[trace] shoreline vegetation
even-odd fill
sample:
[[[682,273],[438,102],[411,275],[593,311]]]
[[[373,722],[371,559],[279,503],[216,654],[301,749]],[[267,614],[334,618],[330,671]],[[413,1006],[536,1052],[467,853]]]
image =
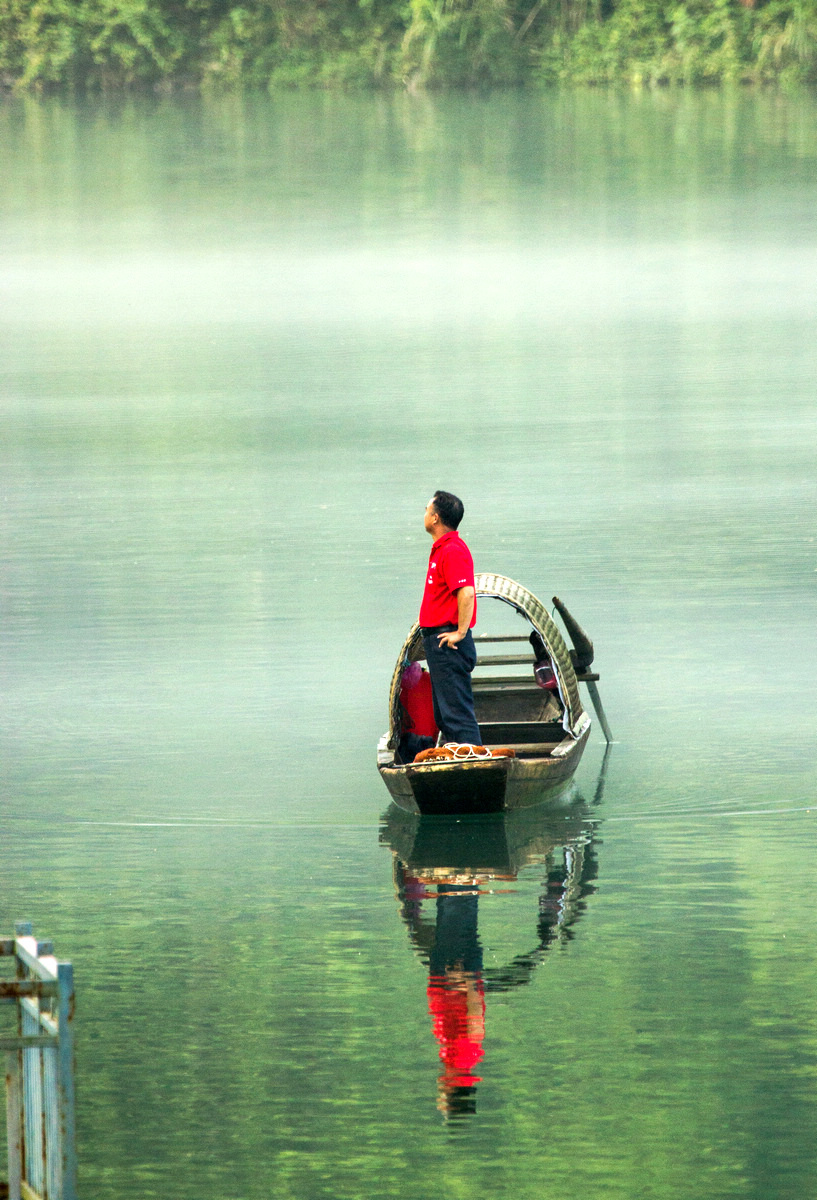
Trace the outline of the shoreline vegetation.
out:
[[[535,85],[713,85],[731,83],[793,87],[817,83],[817,0],[246,0],[239,4],[221,0],[0,0],[0,89],[5,91],[157,89],[259,87],[387,88],[480,87]]]

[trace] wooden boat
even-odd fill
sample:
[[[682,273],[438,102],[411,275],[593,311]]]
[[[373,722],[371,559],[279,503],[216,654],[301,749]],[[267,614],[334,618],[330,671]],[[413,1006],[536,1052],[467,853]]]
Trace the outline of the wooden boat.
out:
[[[544,605],[529,591],[508,577],[481,573],[475,577],[481,625],[486,615],[485,600],[498,601],[513,608],[527,622],[528,632],[476,635],[477,665],[472,679],[476,714],[485,746],[492,751],[507,747],[514,756],[472,758],[456,761],[403,762],[399,748],[405,732],[406,714],[401,701],[401,681],[410,664],[425,660],[420,625],[414,624],[401,649],[392,678],[390,693],[390,726],[377,748],[378,769],[394,801],[407,811],[425,813],[493,813],[535,803],[565,786],[576,770],[590,735],[591,718],[582,705],[578,682],[586,683],[608,741],[612,740],[595,685],[598,675],[588,671],[593,657],[592,643],[558,598],[553,600],[575,647],[571,651]],[[543,650],[552,672],[549,690],[538,683],[533,670],[543,659]],[[487,644],[501,644],[505,653],[482,655]],[[519,654],[522,642],[529,644],[527,653]]]

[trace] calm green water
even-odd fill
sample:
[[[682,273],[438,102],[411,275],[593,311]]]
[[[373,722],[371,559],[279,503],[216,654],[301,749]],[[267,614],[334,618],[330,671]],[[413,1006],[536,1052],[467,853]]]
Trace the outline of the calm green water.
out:
[[[552,1196],[802,1198],[817,1191],[817,992],[815,726],[817,105],[812,98],[736,95],[323,97],[122,103],[7,102],[0,109],[0,485],[3,548],[1,933],[26,916],[74,962],[78,981],[79,1126],[83,1200],[310,1200],[314,1197]],[[546,600],[558,592],[594,637],[603,696],[616,739],[600,789],[603,742],[595,731],[569,806],[510,826],[462,833],[472,853],[498,864],[509,840],[505,876],[468,897],[406,884],[396,860],[433,861],[428,832],[395,821],[373,764],[394,657],[416,612],[427,548],[421,513],[438,486],[462,494],[476,567],[516,577]],[[452,912],[484,988],[484,1036],[465,1110],[443,1115],[425,953],[449,937]]]

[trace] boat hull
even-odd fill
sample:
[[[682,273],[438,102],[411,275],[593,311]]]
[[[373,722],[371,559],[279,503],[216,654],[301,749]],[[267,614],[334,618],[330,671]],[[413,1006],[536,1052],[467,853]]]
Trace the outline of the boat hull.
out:
[[[431,815],[442,814],[491,813],[511,810],[540,802],[552,791],[560,790],[573,776],[588,740],[590,729],[589,722],[579,736],[560,745],[556,754],[459,761],[434,761],[417,764],[381,764],[379,770],[393,801],[406,811]]]

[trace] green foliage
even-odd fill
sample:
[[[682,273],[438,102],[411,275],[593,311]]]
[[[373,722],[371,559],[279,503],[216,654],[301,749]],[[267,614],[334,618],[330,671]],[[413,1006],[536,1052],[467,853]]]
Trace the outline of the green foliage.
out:
[[[648,0],[622,0],[606,20],[586,22],[567,45],[560,39],[543,59],[543,72],[546,78],[571,79],[588,83],[607,83],[621,81],[632,83],[703,82],[713,78],[726,79],[735,77],[739,63],[736,32],[731,20],[735,10],[744,11],[729,0],[715,0],[710,4],[694,0],[678,5],[659,6]]]
[[[817,82],[817,0],[755,0],[756,8],[736,0],[242,0],[69,0],[0,0],[0,86],[19,88],[169,86],[182,80],[212,86],[485,86],[540,82],[660,84],[781,81],[786,84]]]
[[[522,78],[522,55],[507,0],[410,0],[411,21],[404,37],[400,60],[400,75],[414,84],[444,84],[463,85],[516,83]]]
[[[154,0],[84,0],[80,4],[67,0],[41,0],[30,6],[23,0],[0,0],[0,70],[5,80],[23,87],[59,83],[118,86],[165,77],[173,72],[184,50],[183,39]]]
[[[77,6],[69,0],[45,0],[32,4],[24,0],[0,0],[0,76],[6,84],[15,83],[23,87],[42,82],[61,82],[70,80],[77,49]]]
[[[753,72],[755,78],[763,80],[780,79],[784,82],[817,82],[817,0],[771,0],[759,10],[752,32]]]
[[[228,9],[207,40],[202,75],[212,83],[232,84],[240,81],[263,86],[298,86],[369,85],[383,82],[390,75],[391,55],[404,31],[396,5],[369,0],[282,0],[266,3],[257,1]]]
[[[131,83],[141,79],[153,79],[170,75],[184,50],[181,35],[172,28],[157,5],[150,0],[96,0],[88,6],[86,21],[89,52],[96,72],[102,81]]]

